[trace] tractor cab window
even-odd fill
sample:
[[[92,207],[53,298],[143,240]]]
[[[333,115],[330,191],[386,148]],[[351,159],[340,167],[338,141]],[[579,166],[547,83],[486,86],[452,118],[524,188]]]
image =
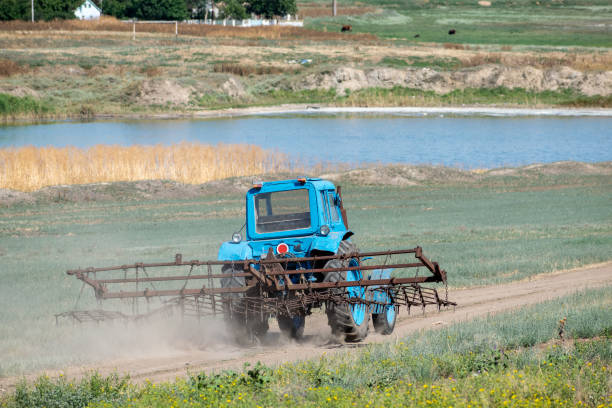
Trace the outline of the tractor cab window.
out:
[[[329,213],[328,206],[326,198],[326,192],[324,191],[320,191],[320,194],[323,212],[323,219],[325,224],[329,224]]]
[[[332,221],[333,223],[337,223],[340,221],[339,214],[339,210],[337,204],[336,206],[335,194],[333,191],[329,191],[328,194],[328,198],[330,205],[330,209]]]
[[[257,233],[268,233],[310,228],[311,224],[310,208],[309,203],[309,194],[307,189],[292,190],[257,194],[254,198],[256,218],[256,229]]]

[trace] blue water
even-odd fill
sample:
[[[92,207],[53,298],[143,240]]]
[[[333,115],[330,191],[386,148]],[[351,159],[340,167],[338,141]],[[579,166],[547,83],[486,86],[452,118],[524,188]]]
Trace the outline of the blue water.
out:
[[[0,147],[35,146],[68,146],[87,147],[98,144],[162,144],[166,145],[180,142],[225,143],[250,143],[287,153],[299,160],[314,162],[345,162],[353,164],[372,162],[389,163],[437,164],[467,168],[494,167],[566,160],[593,162],[612,160],[612,118],[606,117],[475,117],[325,116],[284,115],[217,119],[211,120],[104,121],[83,123],[69,122],[21,126],[0,126]]]

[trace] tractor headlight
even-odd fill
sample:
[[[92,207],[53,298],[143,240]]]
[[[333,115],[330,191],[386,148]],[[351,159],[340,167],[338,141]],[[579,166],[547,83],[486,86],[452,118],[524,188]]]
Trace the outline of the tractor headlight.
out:
[[[319,231],[321,235],[326,236],[330,233],[330,229],[328,225],[323,225],[320,227],[320,231]]]
[[[242,237],[240,233],[237,232],[232,235],[232,242],[236,243],[240,243],[242,239]]]

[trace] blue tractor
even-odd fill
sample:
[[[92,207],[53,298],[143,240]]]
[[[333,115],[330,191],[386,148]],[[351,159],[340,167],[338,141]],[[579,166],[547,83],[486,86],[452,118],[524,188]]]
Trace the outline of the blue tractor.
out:
[[[99,309],[93,311],[75,310],[58,315],[78,321],[133,318],[138,320],[161,312],[165,313],[178,308],[182,315],[191,313],[199,317],[221,315],[238,343],[250,343],[259,339],[268,331],[270,318],[275,318],[282,332],[293,338],[300,338],[304,332],[306,317],[316,308],[324,308],[332,333],[348,342],[359,342],[367,337],[371,319],[375,331],[387,335],[393,332],[399,309],[434,305],[438,307],[455,305],[433,288],[420,285],[429,282],[446,284],[446,272],[423,255],[421,248],[360,252],[352,241],[340,188],[329,181],[316,178],[300,178],[291,180],[257,183],[246,193],[246,220],[242,230],[233,234],[231,241],[223,243],[215,261],[184,260],[179,253],[172,262],[147,263],[71,270],[67,272],[93,287],[97,300],[113,299],[125,302],[131,300],[133,315]],[[138,299],[146,299],[147,314],[139,313]],[[159,300],[159,309],[153,309],[155,299]],[[416,268],[416,274],[409,276],[411,268]],[[429,273],[419,275],[421,267]],[[246,226],[245,238],[240,234]]]
[[[401,302],[396,302],[401,283],[390,284],[392,268],[384,265],[362,265],[362,262],[382,256],[386,257],[413,252],[414,250],[361,253],[351,239],[354,234],[349,228],[340,188],[329,181],[318,178],[300,178],[291,180],[257,183],[246,193],[246,238],[239,232],[233,234],[232,241],[223,243],[218,254],[218,260],[227,262],[222,269],[221,288],[250,290],[225,294],[225,318],[237,340],[259,337],[267,332],[269,318],[275,316],[281,331],[293,338],[300,338],[304,331],[306,317],[313,308],[324,306],[331,331],[349,342],[361,342],[368,334],[370,316],[376,332],[388,335],[394,331],[399,303],[411,304],[404,295]],[[432,272],[438,273],[438,281],[447,280],[436,264],[432,264]],[[411,282],[409,293],[414,294],[416,283]],[[419,304],[427,302],[420,295]],[[256,272],[245,276],[244,271]],[[424,259],[419,247],[418,256]],[[395,267],[413,267],[400,264]],[[263,307],[272,303],[274,307]]]

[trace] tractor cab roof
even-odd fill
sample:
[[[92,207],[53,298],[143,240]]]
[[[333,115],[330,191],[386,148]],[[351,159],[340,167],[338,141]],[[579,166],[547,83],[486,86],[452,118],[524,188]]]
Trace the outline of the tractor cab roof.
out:
[[[335,189],[335,185],[331,182],[320,178],[299,178],[297,179],[292,179],[275,181],[263,182],[257,181],[253,183],[253,188],[249,190],[249,194],[264,192],[271,192],[295,189],[308,184],[317,190],[331,190]]]

